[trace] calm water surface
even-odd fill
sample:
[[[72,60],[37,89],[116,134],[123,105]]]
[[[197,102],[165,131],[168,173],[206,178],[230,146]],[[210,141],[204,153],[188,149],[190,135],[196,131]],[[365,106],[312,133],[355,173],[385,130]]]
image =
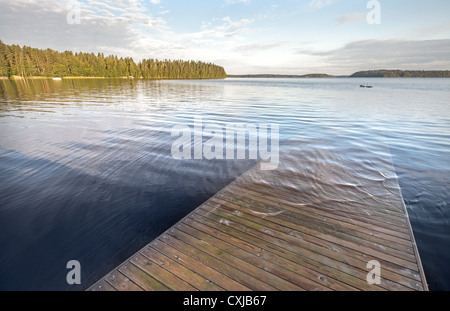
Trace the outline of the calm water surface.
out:
[[[0,81],[0,290],[83,290],[256,163],[252,160],[174,160],[171,155],[171,129],[178,124],[193,126],[194,116],[201,116],[204,123],[239,122],[249,124],[280,124],[280,152],[287,155],[292,148],[306,148],[315,152],[318,161],[334,161],[325,155],[331,150],[355,161],[373,162],[391,155],[408,210],[430,288],[434,290],[450,290],[450,162],[450,79],[229,79],[210,81],[46,80],[24,81]],[[69,286],[66,282],[66,263],[73,259],[80,261],[82,270],[82,286]],[[358,159],[356,149],[370,152],[372,159]],[[360,89],[359,84],[373,84],[375,89]]]

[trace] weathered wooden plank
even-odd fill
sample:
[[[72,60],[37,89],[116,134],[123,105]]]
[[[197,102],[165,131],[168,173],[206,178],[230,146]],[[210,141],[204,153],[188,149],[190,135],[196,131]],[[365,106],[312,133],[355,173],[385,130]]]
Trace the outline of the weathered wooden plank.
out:
[[[294,238],[290,242],[333,259],[337,260],[361,270],[365,269],[365,266],[369,260],[368,256],[324,240],[319,239],[314,236],[306,234],[278,224],[279,222],[284,223],[277,218],[271,217],[267,217],[271,220],[279,220],[275,223],[268,220],[249,214],[242,208],[233,204],[233,208],[223,205],[216,204],[216,200],[207,202],[203,205],[213,209],[218,208],[229,212],[233,214],[239,212],[239,216],[259,224],[264,225],[272,232],[280,231]],[[378,258],[370,258],[377,259],[382,263],[383,267],[386,271],[382,275],[389,280],[404,285],[413,289],[420,290],[421,288],[417,281],[420,280],[420,275],[416,272],[402,268],[401,266],[388,265],[388,263]]]
[[[354,252],[355,256],[351,255],[352,253],[335,244],[331,244],[325,240],[321,240],[317,238],[313,235],[309,235],[303,236],[302,227],[291,222],[286,221],[278,217],[266,217],[256,216],[248,209],[232,203],[222,200],[219,198],[215,198],[207,203],[208,205],[219,203],[222,208],[228,208],[230,212],[240,212],[245,214],[249,217],[255,222],[260,222],[273,227],[274,226],[280,230],[282,230],[286,233],[292,235],[297,235],[302,236],[303,239],[306,239],[313,243],[330,248],[341,253],[348,253],[345,255],[349,255],[357,258],[363,256],[363,257],[368,257],[364,255],[360,255],[360,253]],[[359,258],[363,260],[366,258]]]
[[[194,228],[181,223],[177,228],[177,229],[192,236],[200,237],[204,241],[248,263],[254,267],[261,269],[267,272],[267,275],[263,275],[263,273],[254,269],[246,270],[254,275],[257,275],[269,284],[280,290],[287,291],[300,291],[305,289],[299,284],[305,283],[301,279],[282,267],[265,260],[256,255],[247,252],[233,245],[216,238]],[[325,290],[326,289],[319,284],[315,284],[314,287],[317,290],[321,289]]]
[[[197,290],[197,289],[185,281],[179,278],[174,274],[168,271],[157,264],[151,260],[145,257],[141,254],[137,254],[131,259],[131,263],[135,265],[152,277],[157,280],[162,284],[172,290],[179,291],[193,291]]]
[[[184,247],[184,245],[178,243],[174,240],[169,240],[167,235],[165,235],[158,238],[158,239],[151,243],[151,247],[163,253],[169,257],[172,258],[189,269],[196,272],[207,279],[228,291],[249,291],[249,288],[223,274],[203,263],[193,258],[184,252],[177,249],[178,246]]]
[[[316,215],[316,217],[324,217],[350,225],[350,228],[361,231],[362,230],[373,232],[374,236],[377,236],[377,232],[379,232],[381,237],[393,242],[399,243],[408,246],[412,246],[409,233],[404,232],[400,232],[396,230],[391,230],[392,226],[389,228],[384,228],[379,225],[375,225],[355,219],[352,217],[346,217],[342,216],[334,210],[329,210],[325,211],[316,206],[298,203],[296,204],[277,197],[269,196],[260,194],[254,190],[244,189],[233,184],[228,187],[227,189],[232,191],[241,195],[246,195],[247,197],[278,209],[288,209],[295,212],[303,211],[310,215]],[[215,195],[212,199],[213,200],[219,199]]]
[[[196,248],[209,255],[212,262],[215,262],[215,265],[224,264],[217,261],[225,262],[234,269],[229,269],[228,272],[233,274],[235,278],[240,278],[242,281],[245,277],[248,279],[242,282],[247,286],[250,284],[257,290],[268,291],[279,290],[279,288],[273,286],[273,283],[279,282],[276,284],[287,286],[286,282],[282,282],[280,278],[250,264],[220,249],[209,244],[199,237],[194,237],[184,233],[176,229],[172,229],[169,234],[175,238],[180,240]],[[301,290],[297,286],[296,289]],[[290,289],[293,290],[293,285]]]
[[[333,224],[332,220],[324,219],[326,220],[315,218],[301,211],[297,212],[293,212],[286,207],[284,210],[277,210],[283,213],[278,216],[281,218],[289,219],[293,222],[301,224],[312,229],[315,228],[320,228],[320,232],[332,234],[340,239],[360,244],[364,244],[374,249],[378,249],[397,257],[413,262],[415,262],[415,256],[412,247],[408,247],[400,244],[392,243],[386,240],[374,236],[367,233],[358,232],[345,227],[339,222]],[[232,203],[237,204],[251,208],[253,210],[260,208],[266,208],[267,206],[242,196],[235,194],[232,198],[229,193],[225,192],[219,196],[221,198]]]
[[[245,208],[216,198],[207,202],[203,205],[213,209],[216,208],[221,208],[233,214],[241,216],[245,215],[245,218],[250,220],[256,223],[263,224],[268,227],[273,229],[298,238],[297,243],[307,242],[321,246],[328,250],[336,252],[335,256],[342,255],[347,263],[353,258],[366,262],[369,260],[367,254],[356,251],[319,238],[312,234],[301,226],[295,225],[278,217],[267,217],[255,216]],[[403,276],[410,277],[414,280],[420,280],[420,275],[416,272],[406,269],[402,266],[396,265],[385,261],[379,258],[375,258],[383,263],[383,265],[387,270],[402,274]],[[329,256],[333,258],[333,253]],[[357,261],[359,266],[360,262]]]
[[[190,244],[176,238],[168,234],[162,235],[162,240],[166,243],[178,249],[183,249],[184,253],[201,262],[210,267],[212,267],[217,271],[242,284],[246,287],[252,290],[257,290],[272,291],[276,289],[262,282],[254,277],[239,270],[233,267],[231,263],[226,263],[220,260],[215,257],[203,252],[194,246]]]
[[[276,187],[266,184],[260,183],[256,183],[244,175],[241,178],[231,185],[247,190],[253,190],[259,192],[264,196],[275,198],[280,198],[291,199],[290,202],[298,202],[306,204],[311,204],[318,207],[324,208],[328,211],[337,211],[342,212],[347,216],[351,216],[351,218],[360,217],[369,221],[376,221],[377,225],[385,226],[387,224],[391,226],[395,226],[403,232],[408,233],[408,230],[406,222],[404,218],[397,215],[387,214],[370,206],[364,206],[364,209],[360,206],[353,206],[351,200],[346,201],[344,205],[341,201],[335,201],[331,199],[324,201],[320,201],[320,205],[310,201],[301,193],[295,192],[295,194],[280,190],[283,186]]]
[[[115,288],[108,283],[107,284],[106,280],[102,279],[93,286],[91,288],[92,291],[117,291]]]
[[[383,290],[379,287],[369,285],[364,278],[358,278],[344,272],[344,270],[351,271],[343,265],[334,268],[320,263],[307,257],[304,254],[289,250],[291,247],[286,243],[281,242],[272,244],[267,241],[269,236],[265,236],[259,237],[252,234],[242,234],[246,228],[230,222],[228,223],[224,222],[221,217],[206,217],[202,215],[196,209],[196,213],[190,215],[191,218],[197,221],[211,225],[216,227],[220,227],[222,231],[256,245],[260,245],[263,250],[260,256],[264,256],[264,250],[268,251],[305,266],[322,274],[324,274],[358,289],[369,290]],[[235,227],[242,229],[240,230],[236,229]],[[276,244],[283,244],[281,246]]]
[[[260,225],[245,221],[244,219],[235,216],[228,213],[222,212],[216,209],[209,212],[202,209],[204,207],[200,207],[196,212],[220,222],[227,222],[235,227],[239,227],[241,231],[250,234],[250,233],[263,239],[263,240],[270,241],[276,245],[280,245],[301,254],[307,253],[310,250],[306,249],[301,251],[294,245],[285,240],[291,240],[289,236],[281,234],[275,237],[272,231],[268,232]],[[369,255],[404,266],[415,271],[418,271],[417,264],[411,262],[385,253],[384,250],[373,249],[354,241],[348,241],[329,234],[323,233],[309,228],[310,233],[328,241],[360,251],[362,251]],[[327,261],[328,258],[322,258]],[[280,218],[283,215],[279,215]]]
[[[140,287],[145,290],[150,291],[167,291],[170,289],[158,281],[130,262],[127,262],[121,266],[118,270],[120,272]]]
[[[220,204],[217,206],[222,208],[227,209],[232,213],[245,213],[247,218],[252,218],[254,222],[264,223],[268,225],[274,226],[281,225],[278,229],[283,230],[288,234],[293,235],[297,235],[302,236],[304,239],[307,238],[314,240],[316,244],[323,245],[327,245],[326,240],[317,239],[314,230],[311,234],[311,230],[293,222],[292,222],[290,216],[288,221],[280,217],[260,216],[256,216],[252,213],[250,209],[241,206],[215,197],[203,205],[208,206],[216,206],[216,204]],[[337,245],[333,243],[331,246],[324,246],[336,250],[336,247],[340,252],[344,252],[347,250],[346,248],[342,249]],[[362,259],[367,258],[366,254],[364,254]],[[303,237],[303,233],[308,235]],[[347,255],[353,253],[350,251]],[[358,254],[357,252],[353,252],[354,254]],[[274,224],[270,224],[271,221]]]
[[[223,291],[223,288],[215,284],[209,280],[203,277],[199,274],[189,269],[175,261],[165,255],[150,247],[145,248],[147,249],[141,251],[140,253],[147,258],[151,260],[162,267],[178,276],[181,279],[191,284],[196,288],[202,291]]]
[[[384,253],[388,253],[395,257],[414,262],[416,257],[410,253],[411,250],[402,252],[387,245],[384,245],[372,237],[364,237],[357,233],[345,229],[338,225],[331,225],[327,223],[327,220],[318,220],[305,216],[299,216],[299,215],[286,210],[282,211],[278,210],[279,215],[276,216],[293,223],[315,231],[320,230],[321,233],[330,235],[341,240],[343,242],[351,242],[355,244],[369,246],[375,250],[379,250]],[[256,205],[252,205],[252,203],[247,201],[241,197],[237,200],[229,199],[225,196],[221,198],[235,204],[243,206],[249,209],[253,212]]]
[[[366,277],[367,272],[363,270],[367,262],[361,262],[359,268],[355,269],[350,266],[349,261],[344,259],[342,262],[328,255],[333,255],[333,253],[324,248],[315,245],[310,243],[305,243],[300,239],[273,230],[269,230],[255,223],[248,221],[243,221],[243,218],[234,216],[225,212],[222,212],[215,208],[214,213],[221,217],[227,217],[231,221],[227,223],[231,225],[239,223],[245,226],[245,231],[251,234],[254,234],[279,246],[307,257],[334,268],[343,270],[343,271],[356,277]],[[396,288],[399,290],[407,290],[402,285],[392,284],[387,281],[387,284],[383,283],[381,287],[388,289]],[[271,237],[265,237],[259,233],[267,234]],[[211,214],[207,216],[211,217]]]
[[[287,206],[278,206],[278,211],[287,214],[284,216],[292,219],[300,217],[306,222],[315,224],[319,223],[322,232],[326,227],[333,232],[337,231],[368,241],[372,242],[410,254],[411,258],[414,257],[414,253],[411,241],[404,240],[381,233],[377,233],[370,230],[329,218],[322,215],[318,215],[308,211],[295,211],[295,208]],[[233,204],[237,202],[231,201],[226,198],[226,194],[225,193],[221,204],[228,204],[226,202]],[[240,200],[239,203],[247,204],[251,204],[252,200]],[[252,205],[252,208],[247,208],[248,212],[253,212],[255,205]],[[223,198],[215,197],[215,198],[211,200],[215,202]],[[318,225],[313,227],[319,227]],[[396,242],[398,243],[391,243]]]
[[[119,291],[142,291],[143,289],[136,284],[120,272],[116,270],[115,270],[105,277],[106,282],[108,283],[114,288]]]
[[[268,261],[279,265],[287,269],[292,273],[300,276],[304,282],[301,286],[308,290],[318,290],[315,284],[318,283],[333,290],[356,290],[356,288],[352,287],[333,279],[325,277],[323,274],[304,266],[302,266],[297,263],[275,254],[270,253],[263,249],[252,244],[235,237],[216,228],[214,223],[210,226],[194,220],[190,218],[187,218],[182,221],[191,226],[208,233],[224,241],[229,242],[236,246],[246,250],[251,253]]]
[[[261,194],[258,196],[265,198],[276,198],[272,200],[280,202],[286,202],[291,205],[302,207],[306,205],[312,205],[316,207],[326,208],[327,213],[333,213],[336,211],[344,212],[347,217],[359,216],[367,218],[369,215],[371,219],[378,220],[378,224],[384,224],[383,226],[389,225],[388,229],[393,227],[406,233],[407,233],[407,226],[404,218],[398,218],[398,216],[382,214],[376,209],[370,208],[363,206],[357,207],[353,207],[350,203],[346,202],[345,203],[341,202],[327,201],[318,203],[309,201],[306,199],[302,200],[300,196],[289,197],[289,194],[283,192],[277,189],[274,189],[273,193],[268,193],[264,194],[265,191],[262,191],[259,184],[249,185],[242,185],[238,183],[230,185],[227,190],[233,187],[241,188],[244,191],[250,190]]]

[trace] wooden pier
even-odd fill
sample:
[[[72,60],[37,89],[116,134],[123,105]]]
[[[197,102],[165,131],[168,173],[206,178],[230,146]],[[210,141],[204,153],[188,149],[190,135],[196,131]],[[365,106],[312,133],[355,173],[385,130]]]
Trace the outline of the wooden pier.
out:
[[[397,291],[428,290],[419,256],[390,155],[386,152],[386,159],[375,163],[363,160],[365,153],[361,151],[361,161],[356,162],[332,152],[305,151],[282,158],[278,169],[271,171],[261,171],[258,165],[249,170],[92,286],[89,290],[213,291],[217,290],[242,291],[250,290],[265,291],[365,290],[372,291],[393,290]],[[370,285],[366,277],[372,268],[367,262],[374,260],[380,263],[381,283]]]

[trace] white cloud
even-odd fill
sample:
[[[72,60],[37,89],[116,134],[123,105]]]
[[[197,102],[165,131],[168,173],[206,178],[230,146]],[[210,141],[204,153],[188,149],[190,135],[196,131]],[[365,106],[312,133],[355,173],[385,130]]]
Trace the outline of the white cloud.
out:
[[[268,51],[282,46],[286,44],[285,42],[258,42],[254,43],[244,44],[237,45],[233,50],[242,55],[254,55],[257,53],[263,53]]]
[[[445,23],[437,24],[423,27],[416,29],[415,28],[415,32],[414,36],[416,36],[420,38],[425,38],[429,39],[432,38],[436,38],[440,36],[449,37],[450,35],[450,23]]]
[[[66,21],[66,16],[70,10],[66,6],[66,1],[46,0],[16,0],[12,2],[0,0],[0,36],[5,42],[42,48],[52,48],[58,50],[68,50],[92,52],[100,51],[108,53],[115,47],[124,47],[131,48],[139,41],[142,31],[149,33],[157,33],[167,29],[167,24],[163,17],[153,17],[142,4],[140,0],[112,0],[80,2],[81,6],[81,24],[69,25]],[[110,47],[108,51],[100,50],[99,47]]]
[[[366,20],[367,13],[365,12],[353,12],[355,13],[350,13],[339,17],[339,18],[336,19],[337,24],[341,25],[353,23],[358,23]]]
[[[185,37],[198,39],[203,38],[237,38],[239,34],[243,33],[249,25],[253,23],[255,19],[242,19],[237,21],[233,21],[229,16],[220,19],[216,19],[212,22],[202,22],[201,26],[202,30],[199,32],[190,33],[185,35]],[[221,24],[213,26],[213,22],[215,22],[220,20]]]
[[[226,16],[228,17],[223,18],[224,23],[223,24],[212,29],[212,33],[216,36],[221,37],[230,37],[234,36],[238,34],[247,26],[254,22],[254,20],[252,19],[242,19],[236,22],[233,22],[230,17]]]
[[[115,7],[120,6],[118,7],[123,7],[127,8],[130,7],[134,7],[138,6],[141,2],[141,0],[104,0],[104,2],[108,3],[112,6]],[[88,0],[88,3],[92,3],[91,4],[95,1]]]
[[[32,46],[38,48],[50,48],[61,51],[67,50],[110,54],[114,54],[120,57],[131,56],[137,61],[146,58],[200,60],[226,65],[220,60],[243,66],[245,61],[242,57],[245,47],[238,51],[232,50],[242,43],[254,19],[247,18],[235,19],[231,17],[214,18],[204,24],[199,31],[179,33],[173,32],[164,18],[169,11],[161,9],[152,15],[142,1],[126,0],[90,0],[81,3],[81,25],[69,25],[66,21],[66,16],[68,12],[65,1],[51,0],[16,0],[12,4],[6,0],[0,0],[0,38],[6,43]]]
[[[313,0],[307,4],[308,8],[312,10],[319,10],[324,8],[332,4],[335,0]]]
[[[323,52],[301,51],[300,54],[307,54],[321,57],[329,64],[329,68],[339,68],[349,73],[353,71],[367,69],[394,69],[427,70],[437,70],[450,69],[450,38],[443,40],[423,40],[419,41],[407,40],[367,40],[351,42],[338,49]]]

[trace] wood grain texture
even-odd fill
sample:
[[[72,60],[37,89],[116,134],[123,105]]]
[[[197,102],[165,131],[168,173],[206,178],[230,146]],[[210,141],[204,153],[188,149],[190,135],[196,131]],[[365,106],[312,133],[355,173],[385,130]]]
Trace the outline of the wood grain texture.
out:
[[[356,290],[379,291],[394,290],[399,291],[428,290],[419,255],[392,162],[388,160],[371,163],[371,167],[377,167],[361,180],[357,165],[354,172],[336,168],[310,157],[290,154],[287,158],[281,158],[280,165],[275,171],[261,171],[258,164],[238,178],[88,289],[93,290],[166,290],[201,291],[220,290],[298,291],[334,290],[341,291]],[[368,272],[367,263],[375,259],[381,264],[381,285],[370,285],[366,280]],[[342,167],[352,167],[350,159],[343,159]]]

